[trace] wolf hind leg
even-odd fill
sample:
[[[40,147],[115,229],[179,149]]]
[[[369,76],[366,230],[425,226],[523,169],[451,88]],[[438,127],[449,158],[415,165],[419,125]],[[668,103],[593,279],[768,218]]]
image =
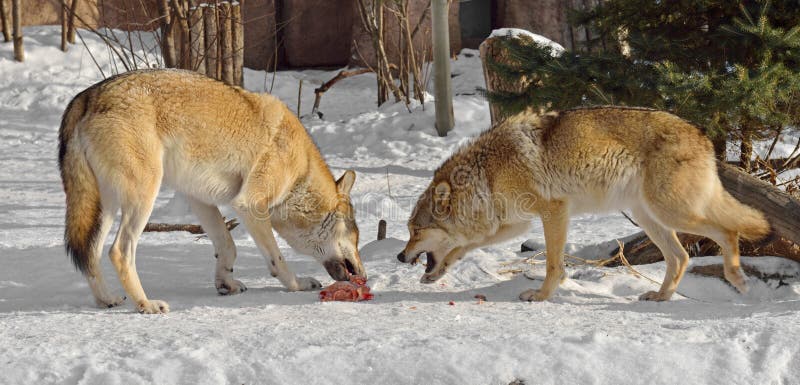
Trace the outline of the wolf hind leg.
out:
[[[102,254],[104,242],[109,232],[118,208],[111,199],[102,199],[103,206],[100,218],[99,228],[90,256],[86,278],[95,299],[97,306],[104,308],[109,308],[117,306],[123,303],[125,297],[110,294],[100,267],[100,261]]]
[[[660,289],[657,291],[650,291],[643,294],[639,297],[640,300],[657,301],[665,301],[669,300],[676,290],[685,272],[689,259],[689,255],[680,243],[674,230],[668,228],[654,220],[643,208],[634,208],[633,212],[634,218],[650,239],[659,249],[664,257],[666,264],[666,273]]]
[[[714,202],[701,203],[691,202],[696,204],[671,205],[672,210],[662,209],[656,205],[649,205],[650,211],[657,216],[658,220],[665,225],[682,232],[700,235],[709,238],[719,245],[723,256],[724,268],[724,275],[727,281],[741,293],[746,293],[748,289],[745,276],[741,268],[739,247],[738,242],[739,235],[737,231],[726,228],[726,224],[718,223],[705,213]]]
[[[122,212],[119,228],[109,254],[125,292],[134,302],[138,311],[145,314],[169,313],[169,305],[164,301],[148,299],[141,284],[135,263],[137,243],[151,214],[159,188],[163,171],[159,165],[153,164],[150,170],[155,172],[147,176],[141,175],[137,181],[126,180],[127,188],[123,189],[120,198]]]
[[[247,287],[241,282],[233,278],[233,266],[237,255],[235,245],[230,233],[227,228],[224,219],[219,210],[216,206],[210,205],[191,197],[187,197],[192,211],[197,217],[203,229],[208,235],[214,246],[216,262],[215,277],[215,286],[219,294],[224,295],[231,295],[240,293],[246,291]]]

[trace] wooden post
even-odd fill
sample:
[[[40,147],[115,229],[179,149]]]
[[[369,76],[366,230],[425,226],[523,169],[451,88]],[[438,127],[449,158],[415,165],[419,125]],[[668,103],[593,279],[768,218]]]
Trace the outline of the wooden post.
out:
[[[175,68],[177,64],[177,59],[175,49],[173,34],[173,24],[170,9],[171,9],[167,0],[158,0],[158,9],[161,20],[160,26],[161,30],[161,45],[165,68]]]
[[[217,78],[217,73],[218,61],[217,57],[218,47],[217,16],[216,17],[217,7],[213,4],[208,4],[203,6],[202,5],[203,15],[205,52],[204,55],[206,63],[206,75],[212,78]]]
[[[4,42],[11,42],[11,29],[9,24],[6,4],[6,0],[0,0],[0,20],[2,27]]]
[[[378,224],[377,240],[379,241],[385,239],[386,237],[386,228],[387,224],[385,220],[381,219]]]
[[[61,13],[60,17],[61,25],[61,43],[60,47],[63,52],[67,52],[68,34],[68,22],[69,18],[68,15],[69,7],[66,2],[66,0],[62,0],[61,7]]]
[[[452,92],[450,62],[449,34],[448,19],[448,0],[433,0],[431,4],[432,10],[433,52],[435,84],[435,100],[436,128],[439,136],[444,137],[454,126],[454,121],[452,101]]]
[[[205,58],[204,50],[205,51],[204,27],[203,16],[203,8],[197,7],[190,8],[190,42],[191,46],[190,53],[190,69],[204,74],[206,73]],[[205,7],[205,5],[201,5],[201,7]]]
[[[234,85],[233,57],[232,40],[233,39],[232,32],[231,4],[228,2],[222,2],[219,4],[220,8],[220,14],[219,18],[220,22],[220,27],[219,34],[221,42],[221,60],[222,64],[221,73],[221,80],[227,84]]]
[[[232,38],[233,64],[233,75],[235,84],[239,86],[243,86],[243,73],[244,45],[243,24],[241,6],[241,1],[231,3],[231,20],[233,37]]]
[[[80,0],[72,0],[72,1],[69,13],[68,30],[67,41],[71,44],[75,44],[76,34],[76,24],[75,24],[77,12],[77,6]]]
[[[20,62],[23,62],[25,58],[23,43],[23,37],[21,23],[21,9],[20,0],[11,0],[12,8],[13,39],[14,53],[14,59]]]
[[[188,1],[184,0],[173,0],[173,7],[177,20],[176,20],[180,28],[180,41],[179,50],[180,54],[177,60],[179,69],[191,69],[191,50],[190,31],[188,9]]]
[[[301,99],[302,91],[303,81],[304,80],[300,79],[299,84],[297,102],[297,108],[296,113],[298,118],[300,118],[301,110]]]

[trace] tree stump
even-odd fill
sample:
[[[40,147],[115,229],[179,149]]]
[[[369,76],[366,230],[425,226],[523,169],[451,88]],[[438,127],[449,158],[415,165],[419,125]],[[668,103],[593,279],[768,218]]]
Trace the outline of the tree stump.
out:
[[[516,81],[505,80],[500,76],[492,71],[490,67],[491,62],[503,64],[514,64],[514,62],[503,48],[500,43],[502,39],[508,39],[514,37],[500,36],[498,37],[490,37],[480,44],[479,48],[480,56],[482,61],[486,86],[486,90],[492,92],[513,92],[518,93],[523,92],[530,83],[527,79],[523,78]],[[495,103],[490,103],[490,110],[491,124],[493,127],[506,119],[508,115],[504,114],[499,105]]]

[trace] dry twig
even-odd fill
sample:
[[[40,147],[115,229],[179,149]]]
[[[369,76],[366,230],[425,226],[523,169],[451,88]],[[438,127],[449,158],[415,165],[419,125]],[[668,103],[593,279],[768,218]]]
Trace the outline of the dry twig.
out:
[[[157,223],[147,223],[144,232],[162,232],[185,231],[194,234],[204,234],[205,232],[202,227],[202,226],[194,224],[179,224]],[[237,227],[240,223],[234,218],[225,222],[226,227],[229,231]]]

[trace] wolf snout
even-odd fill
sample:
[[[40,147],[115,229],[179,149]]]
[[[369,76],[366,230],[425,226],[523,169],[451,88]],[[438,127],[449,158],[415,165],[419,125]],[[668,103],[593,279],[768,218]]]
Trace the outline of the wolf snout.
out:
[[[337,281],[349,281],[349,277],[350,275],[346,266],[344,262],[333,260],[327,260],[323,264],[330,277]]]
[[[415,265],[418,261],[420,257],[424,252],[420,252],[415,256],[411,258],[408,258],[404,252],[400,252],[397,256],[397,258],[400,262],[405,263],[409,263],[413,265]]]

